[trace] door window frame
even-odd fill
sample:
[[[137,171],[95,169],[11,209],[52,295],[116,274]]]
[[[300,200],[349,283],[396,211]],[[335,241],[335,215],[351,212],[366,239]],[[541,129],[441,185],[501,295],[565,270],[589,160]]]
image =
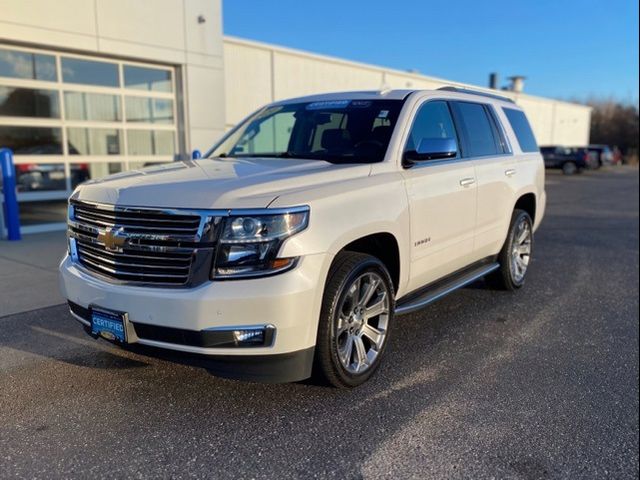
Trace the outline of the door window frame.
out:
[[[400,159],[402,168],[406,170],[411,169],[457,162],[466,161],[469,159],[464,154],[465,147],[463,144],[459,126],[454,115],[451,104],[450,99],[446,98],[428,98],[417,105],[415,112],[412,116],[411,122],[409,127],[406,131],[406,136],[404,139],[400,153]],[[410,138],[411,133],[414,127],[419,114],[423,107],[432,102],[438,102],[445,103],[451,119],[454,130],[457,147],[456,157],[452,158],[443,159],[427,160],[414,163],[410,165],[404,162],[404,154]]]

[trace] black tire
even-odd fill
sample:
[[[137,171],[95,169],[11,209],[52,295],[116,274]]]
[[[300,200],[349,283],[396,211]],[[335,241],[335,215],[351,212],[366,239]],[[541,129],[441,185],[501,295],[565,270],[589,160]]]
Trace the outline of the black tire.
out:
[[[575,162],[565,162],[562,166],[562,171],[564,175],[572,175],[578,172],[578,168]]]
[[[512,254],[519,226],[522,222],[526,222],[530,232],[530,248],[529,259],[533,251],[533,223],[529,214],[525,210],[515,209],[512,215],[511,221],[507,238],[503,247],[498,256],[498,261],[501,267],[487,276],[486,281],[491,287],[502,290],[513,291],[517,290],[523,287],[526,279],[526,269],[522,278],[517,278],[512,265]]]
[[[375,372],[383,359],[386,348],[389,342],[389,336],[394,317],[395,303],[395,294],[393,284],[387,269],[381,261],[370,255],[355,252],[343,251],[338,254],[334,260],[327,279],[324,292],[317,337],[314,362],[314,380],[340,388],[349,388],[358,386],[368,380]],[[354,282],[369,272],[381,280],[378,288],[386,293],[388,300],[388,311],[384,332],[384,338],[375,358],[367,368],[360,373],[351,373],[341,362],[339,356],[339,338],[337,337],[340,312]]]

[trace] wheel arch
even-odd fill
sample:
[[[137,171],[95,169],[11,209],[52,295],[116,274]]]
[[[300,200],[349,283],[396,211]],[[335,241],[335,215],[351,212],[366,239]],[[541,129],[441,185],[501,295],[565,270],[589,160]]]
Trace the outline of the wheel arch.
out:
[[[514,205],[513,210],[519,209],[523,210],[527,212],[531,218],[534,225],[536,220],[537,206],[537,198],[534,192],[527,192],[520,195],[516,201]]]
[[[342,247],[339,251],[350,251],[372,255],[377,258],[384,264],[388,271],[393,283],[394,289],[397,293],[400,283],[401,264],[400,249],[396,236],[389,232],[383,231],[369,234],[351,241]]]

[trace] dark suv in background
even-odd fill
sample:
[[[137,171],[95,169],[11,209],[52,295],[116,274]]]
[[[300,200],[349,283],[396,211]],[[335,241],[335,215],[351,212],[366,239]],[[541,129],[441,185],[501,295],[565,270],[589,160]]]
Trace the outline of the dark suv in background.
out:
[[[581,172],[587,168],[592,168],[596,166],[594,159],[587,148],[579,147],[549,146],[542,146],[540,150],[544,158],[545,168],[561,169],[565,175],[570,175]]]

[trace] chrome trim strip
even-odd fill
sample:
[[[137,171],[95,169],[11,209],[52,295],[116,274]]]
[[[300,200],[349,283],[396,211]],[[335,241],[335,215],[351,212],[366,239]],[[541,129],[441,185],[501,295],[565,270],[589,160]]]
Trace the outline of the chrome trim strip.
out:
[[[135,244],[131,249],[138,251],[146,252],[179,253],[188,254],[193,253],[194,247],[159,246],[155,245]],[[96,238],[79,233],[78,232],[68,231],[69,237],[84,242],[99,246],[104,246],[104,243],[98,242]]]
[[[100,264],[95,261],[87,259],[86,258],[82,259],[82,253],[81,256],[81,261],[87,262],[87,263],[96,268],[103,270],[106,274],[111,273],[117,275],[121,275],[137,277],[162,278],[166,278],[185,279],[181,282],[163,282],[159,285],[166,284],[176,283],[182,284],[187,282],[189,276],[188,271],[185,275],[166,274],[168,273],[158,274],[128,272],[105,266]]]
[[[240,357],[245,357],[253,355],[263,354],[267,351],[271,350],[274,346],[258,346],[251,348],[245,348],[229,347],[225,348],[213,347],[197,347],[170,343],[159,341],[142,339],[138,339],[136,343],[177,351],[207,355],[237,355]]]
[[[425,299],[417,303],[411,303],[404,306],[397,307],[395,310],[395,315],[401,315],[411,313],[420,309],[458,289],[463,287],[471,283],[500,268],[500,263],[495,263],[485,267],[470,277],[463,277],[459,282],[455,283],[441,292],[439,292],[433,296],[427,295]]]
[[[96,244],[92,244],[82,241],[78,242],[74,237],[73,241],[75,246],[76,242],[81,248],[86,249],[100,255],[106,255],[112,258],[117,257],[122,257],[146,260],[155,260],[173,262],[184,262],[190,264],[192,251],[185,253],[178,253],[184,257],[177,257],[173,256],[162,257],[150,255],[144,255],[145,251],[135,250],[142,254],[134,254],[119,252],[112,252],[105,250],[101,250],[95,247]],[[171,253],[177,253],[176,251]]]
[[[91,325],[89,321],[87,321],[75,313],[70,309],[69,308],[69,313],[78,321],[84,325],[88,327],[92,326]]]
[[[148,230],[154,231],[161,230],[169,232],[184,233],[189,233],[189,231],[197,231],[199,226],[184,228],[177,227],[157,226],[127,225],[118,221],[109,222],[88,218],[83,214],[77,211],[75,215],[75,220],[84,222],[86,224],[95,224],[106,227],[122,227],[123,229]]]
[[[264,330],[271,329],[275,330],[277,328],[272,324],[259,324],[257,325],[246,325],[230,326],[212,327],[201,330],[208,332],[214,331],[224,331],[247,330]]]
[[[190,263],[186,265],[182,266],[160,265],[118,262],[118,261],[103,257],[98,254],[89,251],[85,251],[80,254],[82,256],[88,256],[94,259],[99,262],[104,262],[114,266],[114,268],[121,267],[160,269],[181,270],[187,270],[184,275],[188,275],[188,272],[191,267]],[[133,274],[135,272],[129,272]]]
[[[126,228],[127,226],[116,224],[113,227],[123,228],[123,232],[126,233],[128,239],[154,241],[168,241],[197,242],[201,240],[198,234],[195,235],[149,234],[133,232],[127,232]],[[74,228],[85,231],[89,233],[97,234],[104,233],[106,229],[101,229],[97,227],[83,223],[79,223],[74,220],[69,220],[68,225]],[[98,242],[93,242],[96,243],[103,245]],[[130,227],[131,228],[138,228],[136,227]]]

